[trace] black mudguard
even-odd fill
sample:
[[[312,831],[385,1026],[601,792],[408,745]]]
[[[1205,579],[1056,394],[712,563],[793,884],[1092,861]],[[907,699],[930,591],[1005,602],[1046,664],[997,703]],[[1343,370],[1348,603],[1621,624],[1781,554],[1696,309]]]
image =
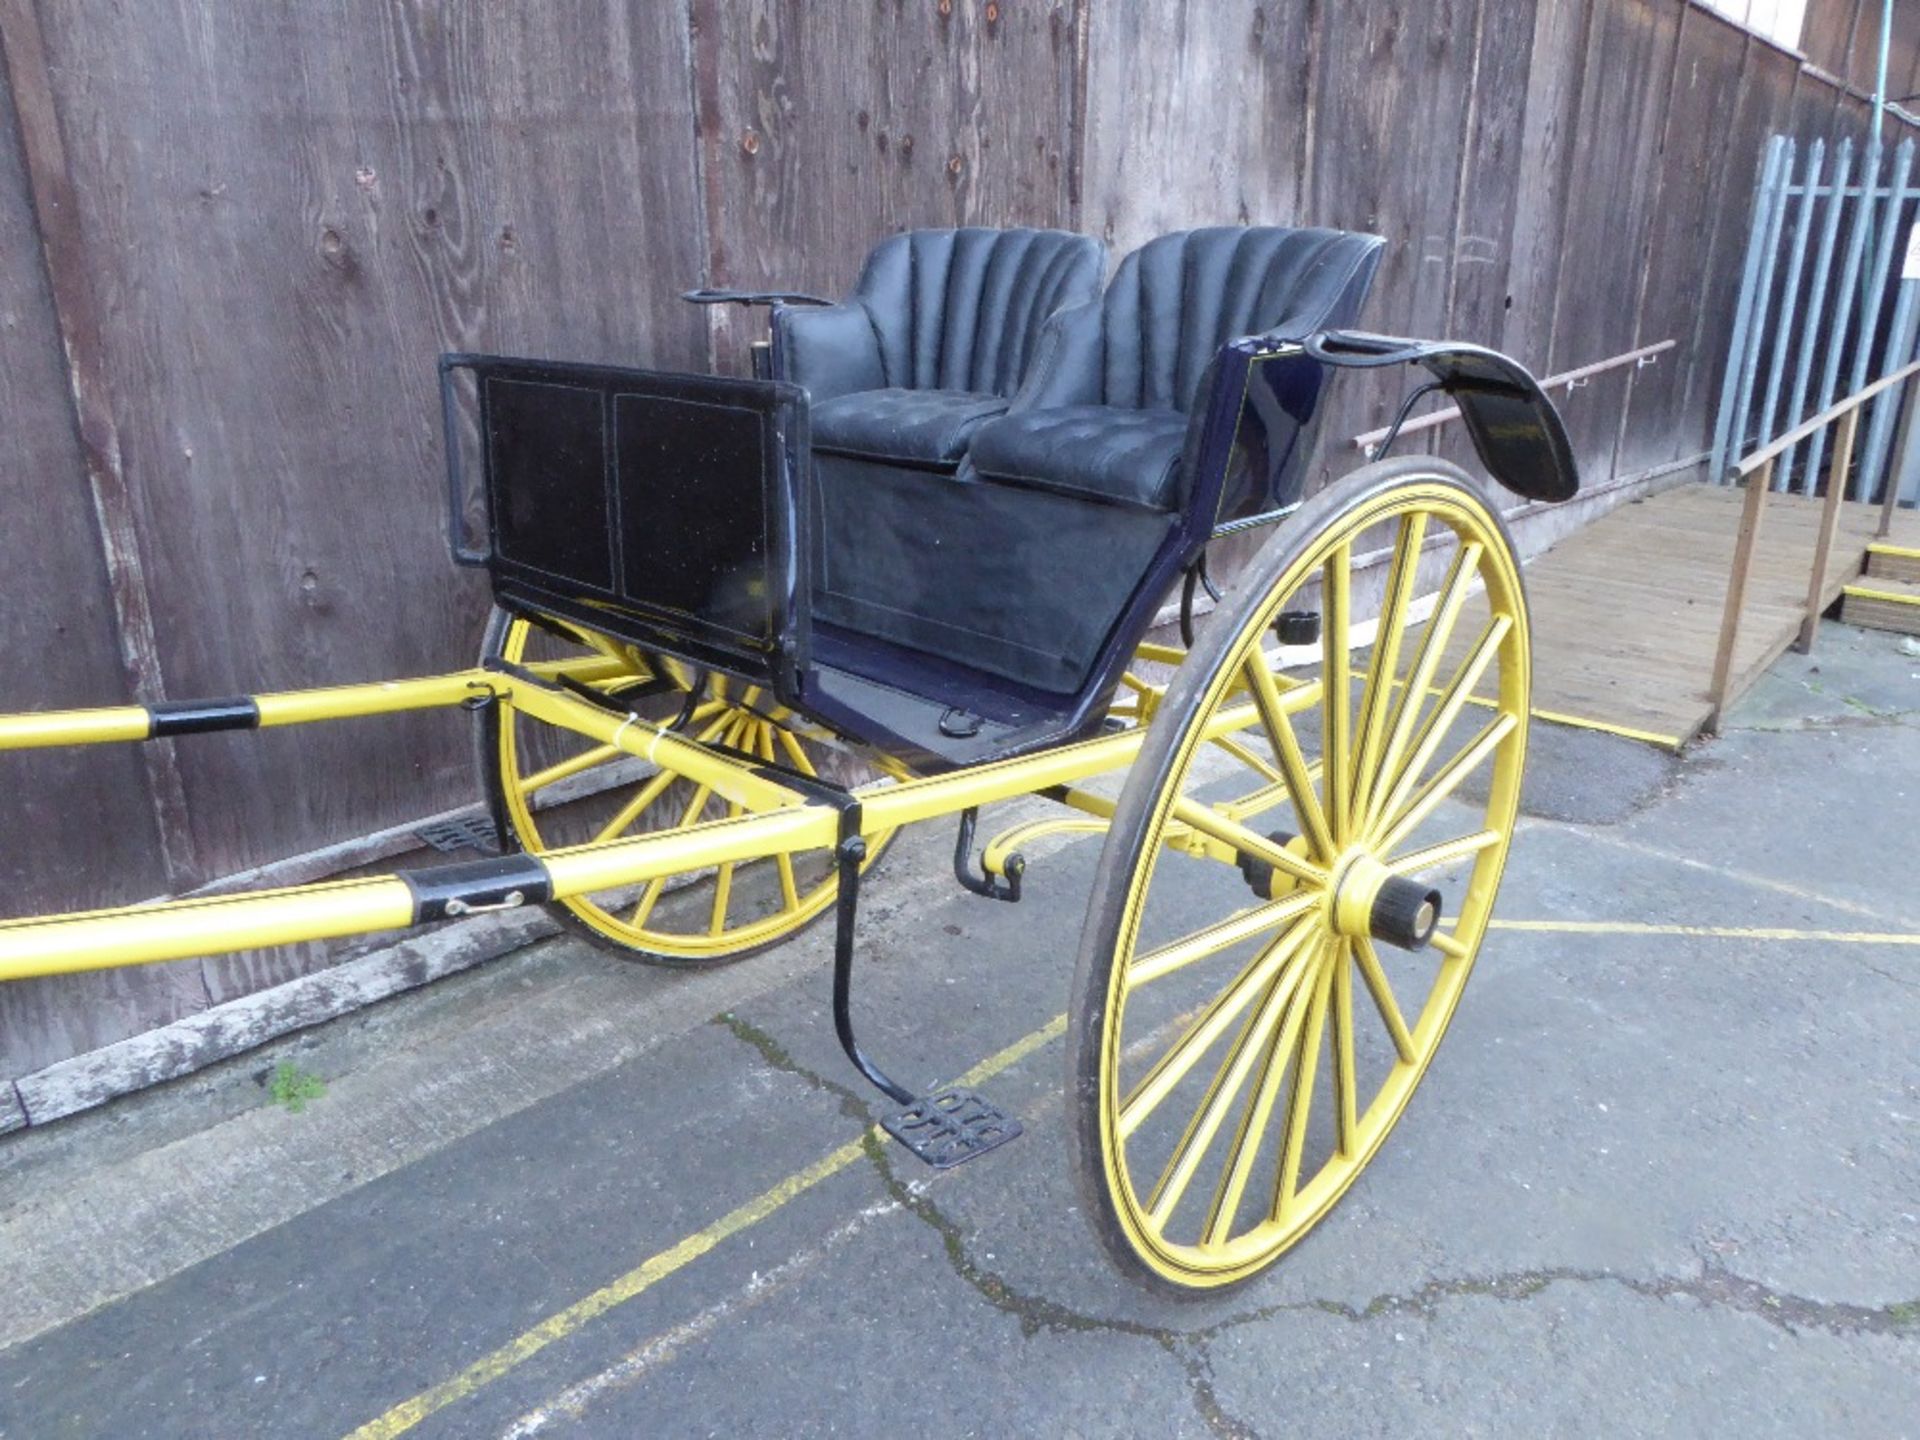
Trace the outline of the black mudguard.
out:
[[[1486,471],[1507,488],[1528,499],[1559,503],[1577,495],[1580,480],[1565,428],[1552,401],[1525,367],[1501,353],[1472,344],[1422,341],[1350,331],[1327,331],[1308,337],[1303,343],[1307,353],[1324,364],[1345,368],[1375,368],[1399,364],[1418,364],[1430,372],[1457,405]]]

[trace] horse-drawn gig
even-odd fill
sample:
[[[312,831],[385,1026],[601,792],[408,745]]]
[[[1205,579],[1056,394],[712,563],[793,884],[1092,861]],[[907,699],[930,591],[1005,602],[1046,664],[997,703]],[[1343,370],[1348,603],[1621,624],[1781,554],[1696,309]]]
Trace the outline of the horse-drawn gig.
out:
[[[386,876],[0,923],[0,980],[419,926],[488,910],[546,903],[595,940],[651,963],[694,967],[738,958],[834,915],[834,1019],[847,1056],[894,1105],[881,1124],[923,1160],[955,1164],[1017,1135],[1018,1122],[975,1093],[901,1083],[855,1040],[856,914],[863,873],[902,825],[954,821],[960,882],[997,902],[1034,888],[1022,853],[1048,832],[1105,831],[1068,1011],[1068,1131],[1086,1206],[1108,1251],[1129,1272],[1180,1291],[1210,1290],[1260,1273],[1324,1215],[1378,1150],[1432,1060],[1480,948],[1513,833],[1529,720],[1529,624],[1517,558],[1486,489],[1429,455],[1376,460],[1302,498],[1313,424],[1337,370],[1412,365],[1425,372],[1412,395],[1447,391],[1493,480],[1529,499],[1565,500],[1577,484],[1561,422],[1524,369],[1486,349],[1352,332],[1382,242],[1341,231],[1219,228],[1162,236],[1126,258],[1103,288],[1101,247],[1063,232],[968,230],[899,234],[876,248],[848,300],[706,291],[688,298],[768,305],[771,333],[750,380],[455,354],[442,360],[456,559],[487,568],[497,607],[477,666],[426,678],[234,699],[0,717],[0,749],[129,742],[443,706],[474,709],[500,854]],[[1204,616],[1195,614],[1210,542],[1262,528],[1266,539]],[[975,846],[977,810],[1015,797],[1046,797],[1058,811]],[[1181,643],[1148,639],[1176,605]]]

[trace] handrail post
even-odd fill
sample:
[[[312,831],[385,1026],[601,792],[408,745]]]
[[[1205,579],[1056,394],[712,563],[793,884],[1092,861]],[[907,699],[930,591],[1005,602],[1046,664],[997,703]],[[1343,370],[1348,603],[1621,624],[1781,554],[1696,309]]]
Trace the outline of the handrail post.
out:
[[[1915,428],[1916,406],[1920,404],[1920,377],[1910,377],[1906,383],[1906,394],[1896,439],[1890,455],[1878,527],[1875,533],[1877,539],[1886,539],[1891,531],[1893,514],[1898,504],[1900,488],[1916,438]]]
[[[1776,460],[1770,457],[1748,477],[1734,557],[1727,590],[1709,695],[1711,709],[1704,728],[1711,733],[1718,733],[1731,682],[1735,646],[1753,562],[1763,522],[1766,499],[1771,489]]]
[[[1806,610],[1794,647],[1801,654],[1811,653],[1823,608],[1823,594],[1848,474],[1855,448],[1861,407],[1854,407],[1842,418],[1834,459],[1822,507],[1807,595]]]

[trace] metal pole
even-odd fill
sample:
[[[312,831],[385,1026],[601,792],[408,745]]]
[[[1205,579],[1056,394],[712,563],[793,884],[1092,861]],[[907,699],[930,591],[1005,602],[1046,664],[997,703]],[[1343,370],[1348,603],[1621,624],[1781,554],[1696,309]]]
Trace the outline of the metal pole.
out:
[[[1774,266],[1780,257],[1780,231],[1788,213],[1788,183],[1793,177],[1793,140],[1781,139],[1779,183],[1766,198],[1766,216],[1761,227],[1761,270],[1753,282],[1753,308],[1749,314],[1750,329],[1728,359],[1728,372],[1734,381],[1732,431],[1728,436],[1728,448],[1718,463],[1715,478],[1719,478],[1747,446],[1747,417],[1753,413],[1753,379],[1761,367],[1761,343],[1774,296]]]
[[[1813,413],[1824,412],[1836,399],[1839,372],[1850,331],[1859,308],[1858,284],[1870,230],[1876,194],[1881,179],[1880,168],[1871,147],[1862,172],[1860,190],[1848,243],[1847,253],[1837,294],[1835,315]],[[1806,471],[1817,482],[1826,452],[1828,431],[1823,428],[1811,439]]]
[[[1809,298],[1809,306],[1795,370],[1787,419],[1796,426],[1809,415],[1806,406],[1815,351],[1819,346],[1829,298],[1832,267],[1845,201],[1845,191],[1853,175],[1853,140],[1845,138],[1839,150],[1833,184],[1822,229]],[[1781,470],[1791,484],[1795,446],[1782,457]],[[1800,493],[1812,493],[1814,475],[1811,468],[1801,473],[1799,487]],[[1838,327],[1843,331],[1847,312],[1841,307]]]
[[[1872,142],[1876,155],[1882,143],[1882,134],[1887,97],[1887,87],[1892,30],[1893,0],[1883,0],[1880,34],[1880,41],[1875,90],[1873,101]]]
[[[1825,143],[1816,139],[1808,155],[1802,196],[1780,308],[1769,349],[1769,373],[1761,414],[1759,437],[1764,444],[1775,438],[1775,424],[1788,356],[1792,346],[1800,287],[1812,231],[1819,187],[1825,164]],[[1775,467],[1776,485],[1785,485],[1784,467]]]
[[[1757,297],[1758,274],[1765,245],[1765,234],[1776,189],[1784,185],[1783,166],[1786,137],[1778,135],[1771,137],[1763,153],[1753,199],[1748,246],[1744,260],[1740,292],[1728,351],[1708,472],[1714,483],[1724,483],[1726,468],[1733,462],[1731,429],[1739,390],[1739,379]]]
[[[1874,267],[1861,303],[1859,341],[1854,353],[1849,393],[1863,389],[1867,382],[1872,349],[1885,299],[1897,237],[1897,220],[1911,170],[1914,154],[1913,142],[1909,140],[1897,147],[1892,180],[1887,193],[1887,205],[1877,225],[1880,233]]]

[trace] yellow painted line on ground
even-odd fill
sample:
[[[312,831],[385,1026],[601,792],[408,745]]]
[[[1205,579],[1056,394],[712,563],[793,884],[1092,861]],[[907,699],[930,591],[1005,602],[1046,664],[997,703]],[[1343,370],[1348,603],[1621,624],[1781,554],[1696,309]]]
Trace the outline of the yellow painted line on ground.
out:
[[[1534,707],[1529,712],[1533,718],[1568,726],[1592,730],[1659,746],[1677,752],[1683,749],[1686,742],[1683,737],[1667,735],[1557,711]],[[1467,696],[1467,703],[1483,709],[1497,709],[1497,701],[1475,694]],[[1438,696],[1444,693],[1440,686],[1429,686],[1428,695]],[[1406,682],[1396,680],[1394,688],[1402,688]]]
[[[1920,934],[1897,932],[1868,932],[1813,930],[1772,927],[1731,927],[1621,921],[1512,920],[1495,918],[1490,922],[1489,929],[1528,932],[1609,935],[1660,935],[1705,938],[1906,946],[1920,946]]]
[[[658,1252],[624,1275],[553,1314],[447,1380],[424,1391],[350,1433],[348,1440],[389,1440],[408,1431],[433,1414],[468,1397],[502,1377],[550,1345],[571,1336],[597,1317],[641,1294],[732,1237],[766,1219],[798,1197],[861,1159],[868,1138],[885,1139],[885,1133],[875,1124],[860,1138],[839,1146],[701,1230]],[[1011,1067],[1064,1034],[1068,1017],[1062,1014],[974,1066],[954,1083],[965,1088],[975,1086]]]
[[[1684,748],[1685,741],[1680,737],[1661,734],[1550,710],[1536,708],[1531,711],[1532,717],[1563,725],[1593,730],[1660,746],[1676,752]]]

